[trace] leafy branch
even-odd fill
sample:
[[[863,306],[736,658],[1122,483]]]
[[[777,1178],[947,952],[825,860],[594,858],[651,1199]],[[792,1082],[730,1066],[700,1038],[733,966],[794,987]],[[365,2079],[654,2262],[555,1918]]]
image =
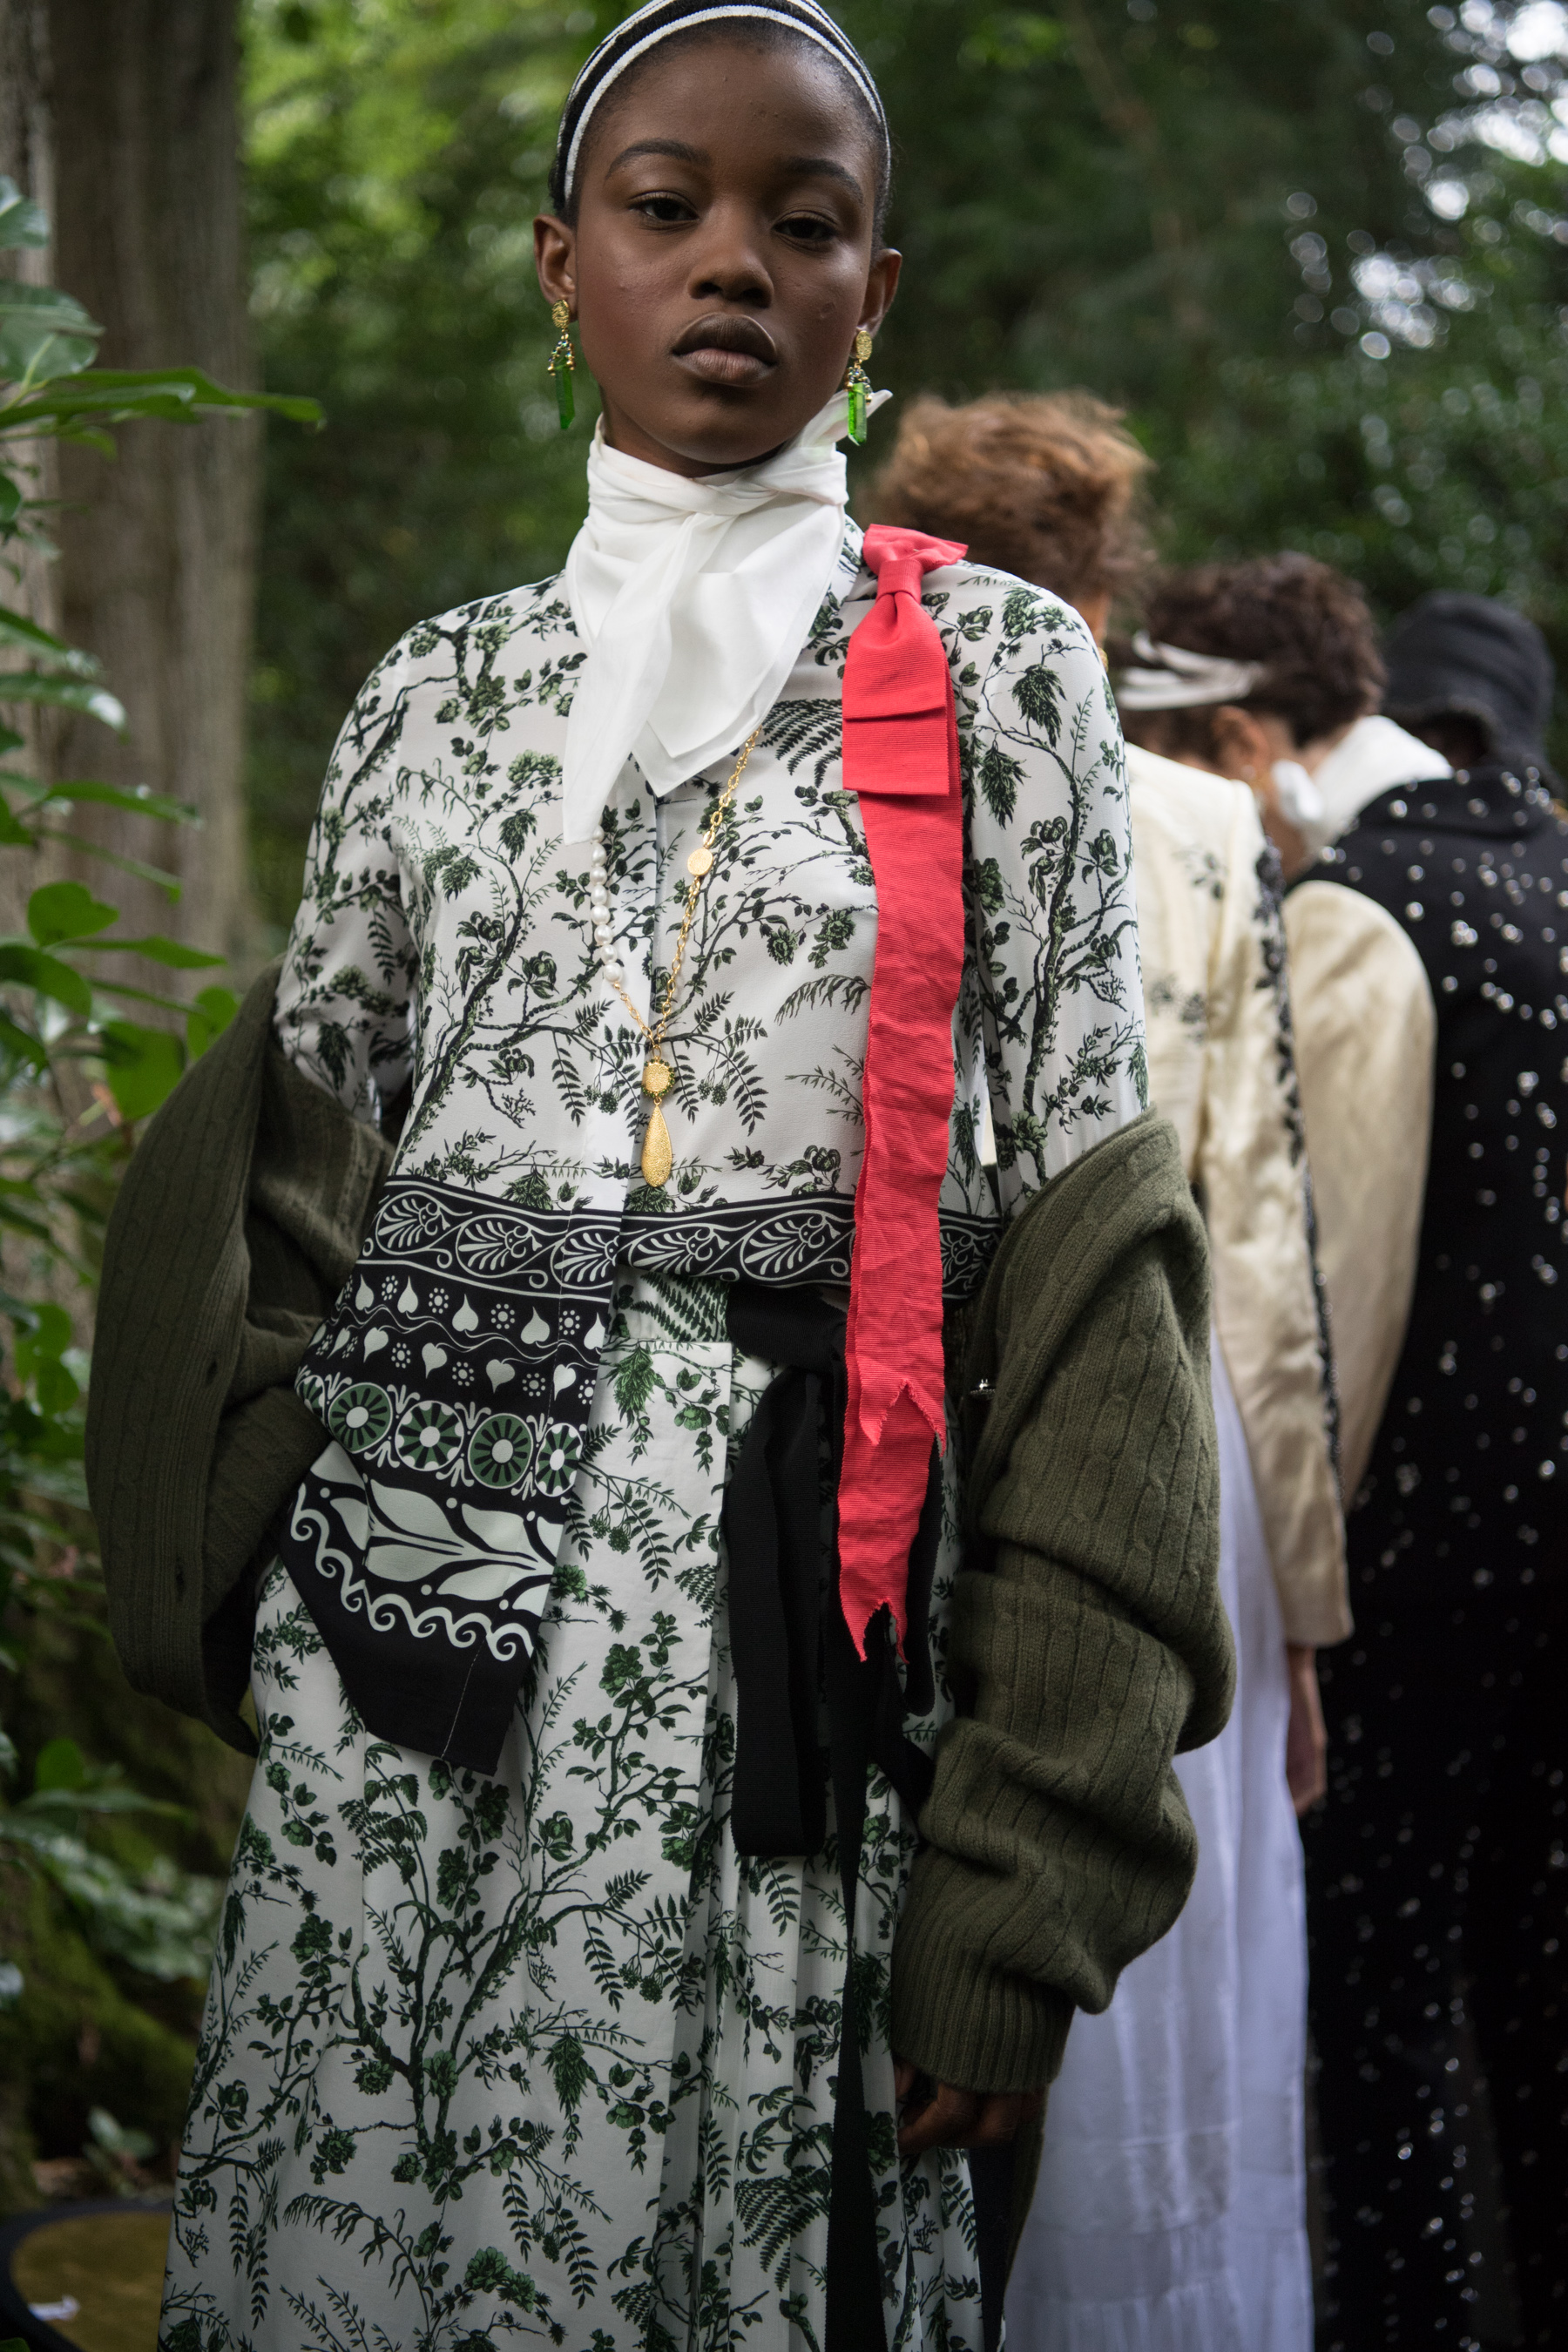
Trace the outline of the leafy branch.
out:
[[[101,1231],[138,1122],[151,1114],[232,1015],[237,1000],[226,987],[206,985],[191,1003],[141,984],[122,957],[175,972],[213,969],[224,960],[160,934],[121,934],[118,909],[75,879],[45,880],[26,897],[24,929],[0,938],[0,1320],[11,1332],[0,1398],[0,1670],[26,1673],[28,1630],[43,1613],[98,1625],[85,1605],[98,1591],[81,1466],[86,1363],[65,1298],[92,1286]],[[25,551],[52,557],[39,482],[41,445],[66,441],[113,451],[112,428],[134,421],[189,422],[212,414],[267,409],[304,424],[318,421],[313,402],[230,392],[193,367],[132,373],[93,366],[101,329],[62,290],[0,278],[0,563],[18,578]],[[217,1888],[160,1863],[139,1874],[90,1843],[94,1827],[118,1816],[178,1813],[87,1763],[71,1739],[54,1738],[35,1759],[26,1794],[0,1802],[0,1863],[47,1882],[102,1953],[165,1979],[204,1974]],[[98,661],[7,603],[0,602],[0,855],[66,849],[150,883],[175,901],[181,886],[166,868],[114,851],[73,829],[75,809],[101,806],[161,825],[196,823],[195,810],[162,794],[86,778],[55,782],[10,763],[26,748],[22,714],[55,712],[126,732],[124,709],[101,679]],[[43,213],[7,179],[0,176],[0,250],[44,247],[49,233]],[[21,1972],[9,1961],[0,1967],[0,2006],[20,1997]],[[0,1731],[0,1787],[18,1778],[19,1759]]]

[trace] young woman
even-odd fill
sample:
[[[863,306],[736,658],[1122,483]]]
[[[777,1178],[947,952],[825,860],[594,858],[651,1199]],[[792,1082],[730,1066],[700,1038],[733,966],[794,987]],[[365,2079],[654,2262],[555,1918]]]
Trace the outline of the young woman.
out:
[[[981,2279],[966,2157],[1037,2116],[1075,2006],[1103,2007],[1121,1964],[1170,1925],[1194,1863],[1171,1753],[1224,1719],[1230,1662],[1216,1590],[1204,1250],[1169,1129],[1142,1115],[1143,1050],[1119,730],[1088,632],[1018,582],[962,565],[953,547],[849,525],[837,440],[900,267],[881,238],[889,139],[866,67],[812,0],[699,6],[658,0],[596,50],[567,103],[538,270],[564,331],[554,363],[600,385],[586,522],[562,576],[415,627],[362,692],[332,761],[289,951],[153,1129],[117,1216],[95,1407],[93,1477],[129,1670],[230,1730],[247,1663],[259,1726],[258,1773],[235,1861],[180,2176],[162,2336],[168,2352],[371,2346],[470,2352],[516,2340],[610,2352],[969,2347],[995,2339],[996,2278]],[[968,1330],[970,1454],[962,1490],[943,1381]],[[999,1164],[977,1159],[985,1105]]]
[[[1178,1768],[1201,1840],[1194,1891],[1174,1931],[1127,1972],[1110,2011],[1075,2030],[1047,2117],[1039,2188],[1010,2284],[1007,2341],[1020,2352],[1082,2352],[1130,2342],[1163,2352],[1307,2352],[1312,2327],[1301,2104],[1306,2020],[1304,1887],[1294,1813],[1322,1793],[1322,1748],[1314,1652],[1349,1632],[1342,1532],[1331,1434],[1331,1397],[1314,1286],[1310,1207],[1295,1085],[1276,863],[1247,789],[1130,746],[1128,761],[1152,1099],[1179,1129],[1187,1172],[1204,1205],[1215,1265],[1215,1396],[1222,1463],[1222,1583],[1240,1653],[1238,1704],[1223,1737]],[[964,536],[972,548],[1067,598],[1103,638],[1113,600],[1138,596],[1149,575],[1137,497],[1149,463],[1110,409],[1083,394],[984,399],[955,410],[928,398],[909,410],[873,497],[889,520]],[[1173,686],[1190,698],[1237,688],[1234,667],[1197,664]]]

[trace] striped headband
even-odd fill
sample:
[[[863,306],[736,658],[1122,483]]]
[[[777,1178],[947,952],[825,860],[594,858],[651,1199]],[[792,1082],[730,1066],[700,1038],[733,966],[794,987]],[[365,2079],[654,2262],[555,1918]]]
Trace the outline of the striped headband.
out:
[[[880,130],[885,158],[890,169],[890,142],[881,100],[868,68],[843,31],[814,0],[652,0],[620,24],[593,52],[574,81],[563,111],[552,178],[552,199],[561,210],[570,205],[584,134],[596,107],[622,76],[661,40],[697,26],[754,18],[792,28],[821,47],[841,67],[862,95]]]

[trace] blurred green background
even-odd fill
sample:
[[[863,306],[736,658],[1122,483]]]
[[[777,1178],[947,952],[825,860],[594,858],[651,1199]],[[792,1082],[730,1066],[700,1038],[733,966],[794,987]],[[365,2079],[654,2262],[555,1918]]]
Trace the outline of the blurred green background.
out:
[[[994,8],[968,0],[843,0],[837,12],[879,76],[898,145],[891,235],[908,259],[872,372],[899,395],[1081,385],[1120,404],[1155,459],[1161,547],[1173,559],[1298,545],[1353,572],[1386,618],[1430,585],[1463,585],[1519,602],[1568,659],[1568,12],[1555,0],[1426,8],[1410,0],[1059,0],[1051,10]],[[556,568],[580,517],[588,414],[563,437],[544,375],[549,325],[531,270],[530,221],[542,201],[556,107],[577,63],[623,11],[501,0],[251,0],[246,20],[253,315],[268,388],[314,393],[329,415],[321,436],[269,430],[248,781],[258,893],[275,933],[293,914],[303,840],[333,733],[369,667],[414,618]]]

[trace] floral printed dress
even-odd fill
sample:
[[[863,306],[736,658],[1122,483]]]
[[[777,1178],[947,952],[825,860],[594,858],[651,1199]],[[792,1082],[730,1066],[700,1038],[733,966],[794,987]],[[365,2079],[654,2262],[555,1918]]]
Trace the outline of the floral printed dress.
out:
[[[413,631],[364,688],[331,765],[278,1005],[284,1050],[363,1118],[413,1085],[397,1157],[361,1259],[300,1375],[331,1438],[281,1523],[253,1653],[261,1753],[228,1893],[181,2167],[161,2340],[166,2352],[471,2352],[514,2343],[606,2352],[821,2352],[838,2020],[850,1951],[831,1819],[824,1854],[769,1861],[737,1854],[728,1820],[737,1727],[721,1514],[727,1471],[773,1370],[731,1344],[724,1303],[735,1279],[837,1288],[847,1281],[875,899],[856,802],[839,787],[841,683],[848,635],[874,593],[850,526],[838,576],[757,745],[696,917],[672,1032],[674,1177],[661,1193],[640,1181],[642,1042],[598,970],[587,912],[588,845],[559,842],[559,760],[581,646],[556,582],[465,608]],[[941,1219],[948,1296],[972,1296],[1006,1217],[1050,1175],[1139,1112],[1146,1091],[1121,741],[1100,663],[1077,616],[1008,577],[955,566],[925,583],[953,672],[965,776],[969,934],[954,1034],[957,1089]],[[967,2165],[951,2151],[899,2166],[888,2021],[890,1948],[916,1843],[899,1799],[872,1771],[852,1939],[889,2347],[979,2352],[980,2303]],[[618,951],[640,1002],[659,1001],[693,845],[723,767],[658,802],[628,763],[605,815]],[[957,1546],[956,1449],[949,1446],[932,1611],[937,1703],[909,1732],[929,1748],[952,1706],[941,1666]],[[997,1140],[994,1171],[976,1152],[984,1100]]]

